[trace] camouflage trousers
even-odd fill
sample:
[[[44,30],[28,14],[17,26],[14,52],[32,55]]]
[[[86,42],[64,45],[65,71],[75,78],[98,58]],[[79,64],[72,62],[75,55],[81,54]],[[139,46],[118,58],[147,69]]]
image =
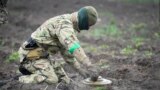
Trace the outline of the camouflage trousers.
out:
[[[38,83],[45,82],[49,84],[52,84],[57,83],[62,80],[63,80],[67,83],[69,83],[70,80],[66,75],[62,67],[59,63],[55,62],[51,62],[50,60],[46,59],[40,59],[38,60],[28,61],[24,63],[23,62],[23,67],[25,67],[28,71],[32,73],[33,74],[28,75],[24,75],[20,77],[19,76],[19,81],[23,83]]]

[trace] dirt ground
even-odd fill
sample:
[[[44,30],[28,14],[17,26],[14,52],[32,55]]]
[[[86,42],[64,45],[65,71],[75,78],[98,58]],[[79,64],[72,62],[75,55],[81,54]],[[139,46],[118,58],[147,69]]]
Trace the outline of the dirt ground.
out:
[[[59,0],[9,0],[8,5],[9,19],[8,23],[0,27],[0,65],[0,90],[93,90],[93,88],[84,85],[78,82],[82,79],[79,75],[72,79],[76,82],[66,85],[61,85],[56,89],[56,85],[51,85],[47,86],[45,83],[39,84],[23,84],[12,78],[15,77],[19,62],[17,61],[8,63],[4,61],[13,51],[17,51],[23,41],[25,41],[36,28],[42,24],[45,20],[57,15],[68,13],[75,11],[84,6],[88,5],[92,5],[98,10],[99,14],[99,22],[91,29],[95,29],[98,27],[103,27],[109,25],[111,18],[114,18],[116,24],[122,34],[117,37],[112,36],[108,36],[98,37],[93,35],[88,32],[82,33],[78,36],[87,54],[91,59],[93,63],[97,63],[97,64],[101,62],[105,63],[107,68],[104,68],[100,75],[113,81],[113,83],[110,87],[110,89],[106,86],[103,88],[97,88],[94,90],[156,90],[160,90],[160,33],[159,20],[160,22],[159,13],[159,4],[152,3],[148,4],[141,4],[129,3],[117,2],[114,0]],[[135,53],[125,55],[121,52],[127,45],[131,45],[136,51]],[[139,37],[145,38],[144,42],[137,47],[132,41],[132,36]],[[77,73],[67,66],[67,70],[65,70],[71,74]],[[60,56],[58,55],[54,58],[59,58]],[[95,50],[93,48],[98,48]],[[94,47],[90,48],[87,47]]]

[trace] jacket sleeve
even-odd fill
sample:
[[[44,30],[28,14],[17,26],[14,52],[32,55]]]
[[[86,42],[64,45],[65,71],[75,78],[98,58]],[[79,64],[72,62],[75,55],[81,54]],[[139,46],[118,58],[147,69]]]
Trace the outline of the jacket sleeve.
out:
[[[88,66],[89,65],[91,64],[90,60],[89,60],[81,46],[80,47],[79,41],[76,36],[73,28],[72,25],[69,25],[65,24],[61,26],[61,28],[57,34],[59,40],[62,45],[67,49],[70,54],[71,54],[81,63]]]

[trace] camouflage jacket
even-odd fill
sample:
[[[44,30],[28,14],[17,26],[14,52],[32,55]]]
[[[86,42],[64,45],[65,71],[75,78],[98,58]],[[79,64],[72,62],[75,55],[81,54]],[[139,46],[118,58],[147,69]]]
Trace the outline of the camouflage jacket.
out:
[[[79,41],[76,36],[77,30],[76,31],[73,27],[73,24],[71,20],[71,14],[65,14],[63,15],[57,16],[50,19],[43,23],[36,31],[31,34],[31,37],[37,42],[41,44],[44,44],[52,47],[53,48],[52,52],[55,51],[53,52],[61,51],[63,49],[69,53],[67,54],[69,54],[73,55],[76,59],[84,64],[90,64],[90,62],[88,58],[84,52],[84,51],[81,47],[79,43]]]

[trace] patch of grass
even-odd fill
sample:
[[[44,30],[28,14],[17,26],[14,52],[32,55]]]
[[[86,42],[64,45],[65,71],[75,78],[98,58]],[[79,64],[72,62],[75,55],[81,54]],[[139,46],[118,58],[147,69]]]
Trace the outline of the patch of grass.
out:
[[[154,32],[154,36],[157,38],[160,38],[160,31],[159,33],[157,32],[155,34]]]
[[[100,61],[99,63],[99,67],[103,69],[104,68],[108,68],[109,67],[109,63],[107,62]]]
[[[98,52],[98,48],[95,46],[91,45],[87,43],[81,43],[82,46],[86,52],[96,52],[94,53]]]
[[[132,55],[136,53],[137,49],[134,49],[132,46],[128,45],[127,47],[122,49],[120,52],[121,54],[128,55]]]
[[[110,47],[108,45],[104,44],[97,46],[93,45],[89,43],[82,42],[81,45],[84,49],[86,52],[92,52],[96,53],[101,51],[105,49],[108,49]]]
[[[120,35],[120,33],[119,29],[116,25],[114,21],[112,21],[108,26],[106,29],[107,29],[106,32],[107,35],[114,36]]]
[[[9,62],[13,62],[19,60],[19,56],[18,52],[12,52],[8,57],[6,61]]]
[[[107,36],[114,37],[112,36],[116,37],[120,36],[121,33],[119,29],[115,23],[111,22],[109,25],[102,28],[97,28],[91,32],[92,36],[100,37],[103,36],[101,37]]]
[[[134,43],[137,48],[143,45],[144,43],[144,38],[140,37],[135,37],[133,38],[132,39],[133,44]]]
[[[106,88],[104,87],[96,87],[96,89],[94,90],[106,90]]]
[[[101,16],[105,16],[107,19],[107,23],[101,27],[95,28],[95,29],[91,31],[91,36],[99,37],[103,37],[108,36],[110,37],[115,36],[113,37],[117,36],[120,36],[121,33],[119,29],[116,24],[116,20],[113,13],[111,12],[107,12],[109,11],[105,12],[103,10],[100,14]]]
[[[146,24],[142,22],[143,23],[133,23],[130,25],[128,30],[127,33],[129,33],[130,36],[134,36],[134,37],[138,35],[136,34],[144,36],[150,31],[147,29],[147,25]]]
[[[153,52],[149,51],[145,51],[144,54],[146,57],[150,58],[153,54]]]
[[[97,48],[101,49],[105,49],[109,48],[109,46],[105,44],[101,45]]]
[[[98,52],[98,49],[96,47],[90,46],[91,47],[87,47],[87,51],[92,52]]]
[[[131,24],[133,25],[131,27],[136,30],[141,30],[145,28],[146,26],[146,24],[144,23],[139,23],[135,24]]]

